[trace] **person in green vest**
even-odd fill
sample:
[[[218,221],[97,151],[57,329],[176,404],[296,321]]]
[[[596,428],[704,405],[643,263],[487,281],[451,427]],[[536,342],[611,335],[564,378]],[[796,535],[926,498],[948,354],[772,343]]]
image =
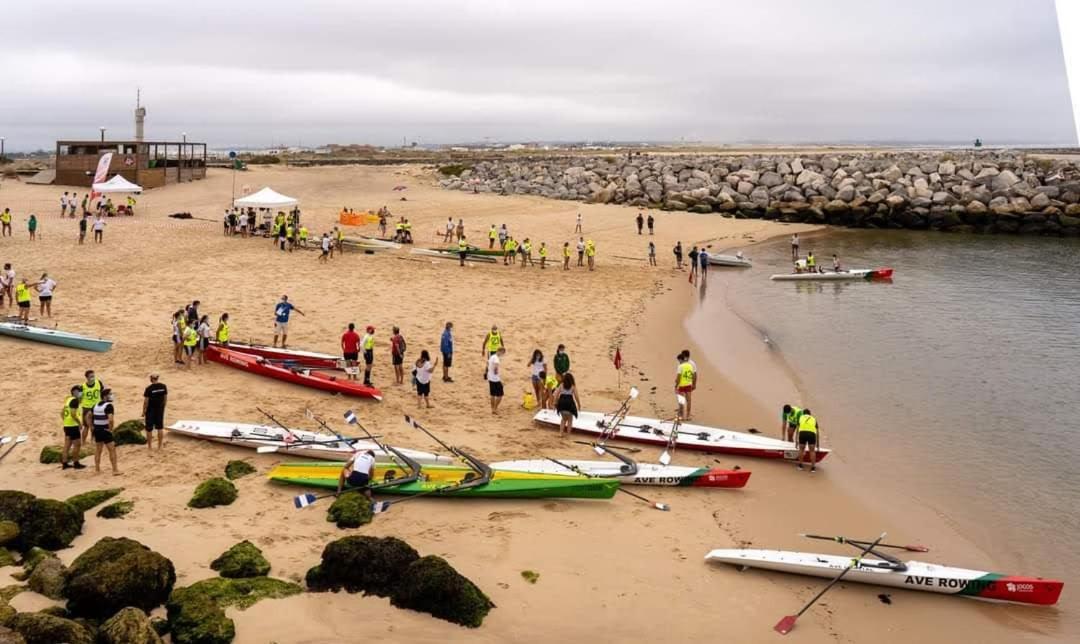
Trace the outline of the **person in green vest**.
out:
[[[103,383],[96,376],[93,370],[87,370],[84,375],[86,380],[81,386],[81,395],[80,402],[82,410],[82,434],[81,439],[84,443],[88,441],[88,435],[92,425],[92,419],[91,415],[93,407],[101,400],[101,394],[103,387]]]
[[[468,253],[468,244],[464,235],[458,239],[458,249],[460,266],[464,267],[466,258]]]
[[[548,254],[548,250],[545,242],[541,242],[538,253],[540,260],[540,268],[545,270],[546,266],[546,261]]]
[[[82,469],[86,467],[80,463],[82,440],[82,415],[80,411],[80,399],[82,395],[82,385],[76,385],[71,388],[69,397],[67,397],[61,411],[62,428],[64,433],[64,439],[61,457],[62,469],[72,468],[77,469]],[[69,465],[69,455],[75,463]]]
[[[373,364],[375,340],[374,335],[375,331],[375,327],[370,325],[366,327],[366,332],[361,341],[361,347],[365,364],[363,385],[372,386],[371,378],[371,373]]]
[[[803,410],[799,421],[798,436],[798,459],[797,470],[804,470],[805,452],[809,451],[810,472],[816,472],[817,450],[820,440],[820,430],[816,418],[812,415],[811,410],[808,408]]]
[[[675,389],[677,394],[683,396],[686,402],[685,406],[681,405],[680,416],[680,420],[687,420],[691,419],[692,409],[692,395],[693,391],[696,387],[696,381],[697,377],[696,372],[686,353],[681,353],[678,357],[678,364],[675,382]]]
[[[199,335],[195,326],[190,324],[183,329],[183,350],[186,357],[186,365],[189,370],[195,359],[195,350],[198,344]]]
[[[801,408],[789,404],[785,404],[782,409],[781,420],[781,439],[790,442],[794,442],[795,438],[795,432],[797,431],[803,411]]]
[[[5,208],[0,214],[0,233],[3,236],[11,236],[12,232],[11,223],[12,219],[12,215],[9,208]]]
[[[29,324],[29,317],[31,306],[31,294],[30,287],[25,277],[16,285],[14,293],[17,306],[20,324]]]
[[[485,361],[485,378],[487,375],[487,360],[493,355],[495,355],[500,348],[505,348],[505,343],[497,325],[493,324],[490,331],[485,337],[482,344],[482,356]]]
[[[497,230],[495,224],[491,224],[491,227],[488,234],[489,238],[489,250],[493,249],[497,239]]]

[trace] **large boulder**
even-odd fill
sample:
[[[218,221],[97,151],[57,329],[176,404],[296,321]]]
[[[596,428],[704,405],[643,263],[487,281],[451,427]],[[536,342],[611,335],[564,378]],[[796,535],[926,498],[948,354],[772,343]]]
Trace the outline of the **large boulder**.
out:
[[[1004,170],[993,177],[991,184],[992,189],[997,190],[1007,190],[1020,181],[1020,180],[1011,170]]]
[[[233,578],[264,576],[269,573],[271,566],[258,547],[245,539],[231,547],[211,563],[211,569],[217,571],[222,577]]]
[[[782,185],[784,181],[782,177],[778,172],[766,171],[760,177],[760,184],[768,188],[771,188]]]
[[[177,598],[170,598],[167,604],[167,612],[171,641],[175,644],[230,644],[235,636],[234,622],[226,616],[223,610],[209,598],[199,594],[187,594]]]
[[[28,512],[20,523],[20,536],[18,540],[21,549],[27,549],[36,546],[52,550],[66,548],[81,533],[83,522],[82,512],[65,502],[49,499],[35,499],[28,505]]]
[[[26,639],[18,632],[4,626],[0,626],[0,644],[27,644]]]
[[[115,488],[111,489],[95,490],[82,493],[71,497],[66,500],[67,503],[82,513],[98,505],[122,492],[124,488]]]
[[[428,613],[441,619],[472,628],[479,627],[487,614],[495,604],[469,580],[460,574],[441,557],[429,555],[415,561],[408,566],[395,586],[391,595],[391,603],[395,606]]]
[[[27,578],[27,584],[32,591],[58,601],[63,599],[66,569],[57,557],[46,557],[36,566]]]
[[[98,636],[100,644],[161,644],[162,640],[151,624],[150,620],[144,612],[134,607],[126,607],[102,624]]]
[[[148,611],[160,605],[168,598],[176,579],[175,570],[171,561],[136,541],[126,538],[104,537],[74,560],[68,571],[65,595],[68,599],[67,607],[71,614],[82,617],[108,618],[126,606],[133,606]]]
[[[19,536],[20,530],[18,525],[15,521],[5,520],[0,520],[0,547],[6,546],[10,543],[14,543]]]
[[[36,498],[31,494],[15,490],[0,490],[0,520],[11,521],[17,524],[21,524],[23,520],[29,512],[31,503]]]
[[[390,595],[393,586],[407,566],[419,558],[417,551],[403,541],[394,537],[349,536],[329,543],[323,550],[321,563],[309,570],[306,576],[307,588],[315,592],[345,590],[349,592],[363,592],[385,597]]]
[[[94,635],[82,625],[72,620],[43,613],[17,613],[6,626],[20,633],[28,644],[94,644]]]
[[[231,504],[237,497],[238,493],[234,483],[220,477],[215,477],[202,482],[198,486],[187,506],[194,508],[205,508]]]

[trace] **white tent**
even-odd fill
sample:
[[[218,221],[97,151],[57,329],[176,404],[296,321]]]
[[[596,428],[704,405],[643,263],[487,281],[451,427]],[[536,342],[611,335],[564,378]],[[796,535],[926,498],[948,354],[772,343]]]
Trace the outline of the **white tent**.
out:
[[[118,174],[107,181],[100,183],[94,183],[92,186],[93,191],[101,194],[124,193],[142,193],[142,187],[130,182]]]
[[[281,194],[268,187],[266,187],[248,196],[235,200],[234,205],[242,207],[269,208],[278,208],[298,205],[299,200]]]

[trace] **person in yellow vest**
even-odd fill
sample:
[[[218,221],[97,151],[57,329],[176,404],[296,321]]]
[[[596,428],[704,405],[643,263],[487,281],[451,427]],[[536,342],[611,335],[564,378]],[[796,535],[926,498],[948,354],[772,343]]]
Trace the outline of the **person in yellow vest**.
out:
[[[86,468],[80,462],[82,440],[82,416],[80,412],[80,400],[83,388],[79,385],[74,385],[70,391],[70,396],[66,398],[61,411],[62,428],[64,433],[64,439],[61,457],[62,463],[62,469],[74,468],[75,469],[82,469]],[[69,465],[69,454],[75,463]]]
[[[817,450],[820,439],[820,428],[810,409],[803,409],[799,420],[798,441],[799,448],[797,469],[803,470],[803,463],[805,459],[805,452],[809,451],[810,472],[816,472]]]
[[[309,232],[305,225],[301,225],[299,229],[299,242],[302,247],[306,248]]]
[[[505,343],[497,325],[493,324],[490,330],[486,335],[482,344],[482,356],[485,360],[485,378],[487,374],[487,360],[501,348],[505,348]]]
[[[811,273],[817,272],[816,265],[816,260],[814,256],[812,249],[808,254],[806,260],[807,271]]]
[[[9,208],[5,208],[1,214],[0,212],[0,233],[3,236],[12,236],[12,225],[11,227],[12,215]]]
[[[563,251],[563,270],[570,270],[571,249],[570,248],[569,242],[564,242]]]
[[[504,265],[509,265],[512,254],[512,238],[508,236],[504,242],[502,247],[503,253]]]
[[[286,225],[286,238],[288,242],[288,251],[291,253],[295,245],[295,229],[291,223]]]
[[[130,217],[134,215],[134,208],[136,204],[136,200],[133,196],[129,195],[126,199],[127,207],[127,213]]]
[[[692,393],[696,387],[697,379],[696,371],[689,359],[688,355],[681,353],[678,357],[678,364],[675,382],[675,389],[677,394],[683,396],[686,401],[685,406],[680,411],[680,416],[681,420],[690,420],[692,412]]]
[[[336,225],[333,230],[334,234],[334,241],[338,251],[340,252],[343,251],[343,245],[344,235],[342,230]]]
[[[394,241],[399,243],[403,242],[403,236],[404,228],[403,217],[397,222],[395,224],[395,232]]]
[[[223,313],[220,317],[215,336],[216,340],[219,344],[227,346],[231,336],[231,332],[229,324],[229,313]]]
[[[529,238],[526,237],[522,245],[522,261],[521,266],[524,270],[526,263],[533,265],[532,254],[532,244]]]
[[[375,327],[369,325],[366,328],[366,332],[361,341],[361,347],[363,352],[363,356],[365,364],[364,375],[364,384],[368,386],[373,386],[371,379],[371,374],[373,362],[375,339],[374,340]]]
[[[29,317],[31,306],[31,292],[30,287],[27,282],[26,278],[21,278],[20,282],[15,287],[15,299],[18,309],[19,321],[23,324],[29,324]]]
[[[459,256],[460,266],[464,267],[466,258],[468,253],[468,245],[465,236],[461,236],[458,240],[458,250]]]
[[[592,239],[586,240],[585,248],[585,252],[587,259],[589,271],[593,271],[595,266],[595,260],[596,248],[595,243]]]
[[[186,357],[186,365],[189,370],[195,359],[195,351],[198,344],[199,335],[194,325],[186,325],[183,332],[183,350]]]
[[[412,243],[413,241],[411,232],[412,228],[411,224],[407,218],[403,218],[403,243]]]
[[[554,409],[556,400],[556,391],[559,386],[559,381],[553,373],[543,372],[541,376],[543,380],[543,400],[540,406],[544,409]]]
[[[541,269],[546,268],[546,261],[548,254],[548,250],[545,242],[541,242],[538,252],[540,259],[540,265]]]
[[[82,409],[82,442],[87,442],[89,432],[92,426],[92,420],[91,413],[93,408],[101,399],[101,394],[103,387],[103,383],[97,379],[93,370],[87,370],[85,373],[85,381],[81,386],[81,394],[80,402]]]
[[[497,239],[497,230],[495,224],[491,224],[491,227],[488,234],[489,238],[489,250],[494,249],[495,244]]]

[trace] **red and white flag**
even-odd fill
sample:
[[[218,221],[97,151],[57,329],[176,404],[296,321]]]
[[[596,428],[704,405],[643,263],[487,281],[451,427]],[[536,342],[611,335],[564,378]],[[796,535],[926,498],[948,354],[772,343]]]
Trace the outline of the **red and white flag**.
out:
[[[109,167],[110,167],[113,156],[113,152],[108,152],[101,157],[97,166],[93,182],[93,184],[102,183],[106,181]],[[96,190],[91,191],[90,202],[102,195],[96,191]]]
[[[621,352],[620,348],[617,348],[614,358],[614,365],[617,370],[621,369],[622,363],[622,359]]]

